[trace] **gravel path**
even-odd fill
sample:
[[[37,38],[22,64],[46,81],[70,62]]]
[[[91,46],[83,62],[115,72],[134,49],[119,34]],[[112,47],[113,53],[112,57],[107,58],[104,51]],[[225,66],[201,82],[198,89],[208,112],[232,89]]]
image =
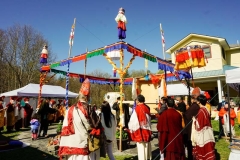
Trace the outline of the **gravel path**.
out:
[[[37,140],[33,141],[31,139],[31,135],[30,131],[22,131],[20,135],[18,137],[19,140],[26,143],[30,143],[30,147],[36,148],[37,149],[48,154],[49,154],[47,147],[48,141],[50,137],[54,137],[56,135],[56,131],[57,125],[54,124],[50,126],[49,125],[48,136],[49,134],[48,138],[45,138],[41,137]],[[128,155],[137,156],[137,151],[136,144],[133,142],[130,143],[130,148],[124,151],[120,152],[117,148],[116,140],[114,143],[113,154],[117,156],[118,155]],[[152,151],[153,157],[157,156],[159,152],[158,151],[158,147],[156,147],[156,144],[158,144],[158,142],[157,138],[154,138],[151,144],[152,144]]]

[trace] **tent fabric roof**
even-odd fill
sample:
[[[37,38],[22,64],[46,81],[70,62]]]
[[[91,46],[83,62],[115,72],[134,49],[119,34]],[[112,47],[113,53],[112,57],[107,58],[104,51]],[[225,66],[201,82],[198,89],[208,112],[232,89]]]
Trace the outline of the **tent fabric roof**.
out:
[[[224,65],[223,68],[224,69],[216,70],[209,71],[199,72],[194,72],[193,74],[193,78],[198,78],[207,77],[220,76],[220,75],[224,76],[226,71],[231,70],[237,68],[239,67],[237,67],[228,65]]]
[[[10,97],[11,96],[20,96],[25,97],[23,96],[30,97],[38,97],[40,88],[39,84],[33,84],[31,83],[21,88],[15,90],[0,94],[0,96]],[[42,97],[57,97],[55,98],[65,97],[66,93],[66,91],[63,87],[59,86],[47,85],[43,85],[42,90]],[[76,93],[74,93],[70,91],[68,91],[68,97],[73,98],[77,97],[79,95]]]
[[[239,75],[240,71],[240,68],[235,68],[237,69],[234,69],[226,71],[226,83],[239,83],[240,85],[240,73]]]

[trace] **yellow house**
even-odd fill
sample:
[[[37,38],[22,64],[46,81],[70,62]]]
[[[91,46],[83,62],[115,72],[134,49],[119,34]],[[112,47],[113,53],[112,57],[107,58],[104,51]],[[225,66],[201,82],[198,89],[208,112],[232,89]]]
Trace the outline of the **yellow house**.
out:
[[[226,39],[218,37],[196,34],[190,34],[185,37],[172,46],[166,52],[171,55],[172,63],[175,63],[175,53],[178,49],[194,45],[201,45],[204,51],[205,56],[207,60],[206,66],[201,68],[194,68],[192,69],[195,87],[196,86],[200,87],[203,91],[208,91],[211,96],[218,95],[215,99],[215,105],[219,101],[221,101],[222,95],[227,92],[225,78],[225,71],[231,69],[235,68],[240,67],[240,45],[229,45]],[[230,97],[236,97],[238,93],[234,90],[230,88]],[[174,83],[180,83],[178,82],[171,82]]]

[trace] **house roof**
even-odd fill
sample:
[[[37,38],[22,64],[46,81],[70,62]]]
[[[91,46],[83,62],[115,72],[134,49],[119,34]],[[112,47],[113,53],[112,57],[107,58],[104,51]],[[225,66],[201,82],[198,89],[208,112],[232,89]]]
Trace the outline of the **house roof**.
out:
[[[236,47],[240,47],[240,44],[230,44],[228,45],[232,48]]]
[[[225,76],[225,71],[228,70],[234,69],[239,67],[237,67],[228,65],[224,65],[223,68],[224,69],[217,70],[207,71],[201,72],[197,72],[193,73],[193,77],[194,79],[197,78],[212,77],[221,76]]]
[[[173,52],[183,46],[182,45],[182,44],[190,39],[195,37],[196,38],[202,38],[212,40],[218,41],[225,50],[227,50],[231,49],[231,46],[230,46],[225,38],[218,37],[214,36],[204,35],[192,33],[188,35],[179,41],[168,49],[167,50],[166,52],[170,54],[173,53]],[[237,46],[234,46],[234,50],[235,48]]]

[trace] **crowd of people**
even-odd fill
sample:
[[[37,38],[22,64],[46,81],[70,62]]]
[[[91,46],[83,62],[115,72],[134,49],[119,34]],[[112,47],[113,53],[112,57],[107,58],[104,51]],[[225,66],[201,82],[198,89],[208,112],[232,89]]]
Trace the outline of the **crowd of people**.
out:
[[[0,132],[4,131],[4,126],[6,126],[7,132],[18,131],[22,128],[26,128],[31,127],[32,135],[33,133],[32,139],[35,140],[40,136],[47,137],[47,133],[48,127],[52,122],[58,122],[64,120],[65,108],[63,101],[64,100],[59,100],[59,104],[55,104],[55,100],[51,100],[51,98],[46,98],[45,100],[41,100],[41,103],[37,108],[35,112],[33,108],[29,103],[29,98],[27,97],[24,98],[20,97],[10,97],[10,101],[6,104],[4,104],[4,101],[5,97],[0,97]],[[38,120],[39,124],[38,123],[38,128],[36,128],[36,120]],[[34,135],[37,133],[37,136]],[[42,134],[40,133],[43,132]]]
[[[47,137],[48,126],[54,122],[64,121],[61,133],[61,137],[59,147],[59,156],[68,160],[97,160],[108,155],[110,160],[115,160],[112,149],[113,147],[113,142],[116,138],[116,132],[121,126],[129,136],[129,140],[136,142],[138,157],[139,160],[143,160],[152,159],[151,139],[153,139],[152,134],[150,107],[145,104],[145,98],[142,94],[137,96],[133,109],[126,104],[122,104],[123,118],[120,112],[120,97],[118,97],[116,102],[112,106],[106,101],[97,107],[96,105],[91,106],[89,103],[90,97],[90,83],[87,78],[81,86],[77,103],[72,105],[66,111],[64,105],[64,101],[59,100],[58,103],[50,98],[43,99],[38,107],[37,112],[32,116],[33,109],[29,103],[29,98],[25,98],[11,97],[9,104],[4,107],[2,106],[4,96],[0,98],[0,130],[3,130],[3,126],[7,125],[7,131],[10,132],[14,129],[18,130],[22,127],[27,127],[31,124],[32,139],[35,140],[40,136]],[[215,154],[215,139],[211,122],[211,106],[209,102],[210,96],[206,94],[202,95],[199,88],[197,86],[192,92],[190,101],[185,100],[180,96],[175,99],[171,97],[161,97],[158,108],[156,108],[158,121],[157,126],[158,134],[159,160],[185,160],[187,156],[187,160],[199,160],[201,159],[212,160],[216,159]],[[225,136],[229,136],[229,126],[225,123],[231,120],[231,130],[233,135],[235,135],[234,128],[234,121],[236,114],[232,108],[230,108],[230,116],[229,118],[228,110],[232,103],[228,103],[223,96],[223,101],[219,103],[218,110],[220,130]],[[96,137],[98,137],[100,141],[104,141],[102,145],[90,151],[89,144],[90,139],[93,144]],[[112,112],[112,109],[116,111],[115,116]],[[103,133],[105,136],[101,136]],[[95,137],[92,139],[89,137]]]
[[[29,126],[30,124],[31,119],[33,111],[33,109],[30,105],[29,102],[29,98],[14,97],[10,97],[10,101],[5,105],[4,104],[4,98],[6,97],[0,97],[0,132],[3,131],[4,127],[5,126],[6,126],[7,132],[11,132],[14,130],[19,131],[21,127],[22,128],[25,128]]]

